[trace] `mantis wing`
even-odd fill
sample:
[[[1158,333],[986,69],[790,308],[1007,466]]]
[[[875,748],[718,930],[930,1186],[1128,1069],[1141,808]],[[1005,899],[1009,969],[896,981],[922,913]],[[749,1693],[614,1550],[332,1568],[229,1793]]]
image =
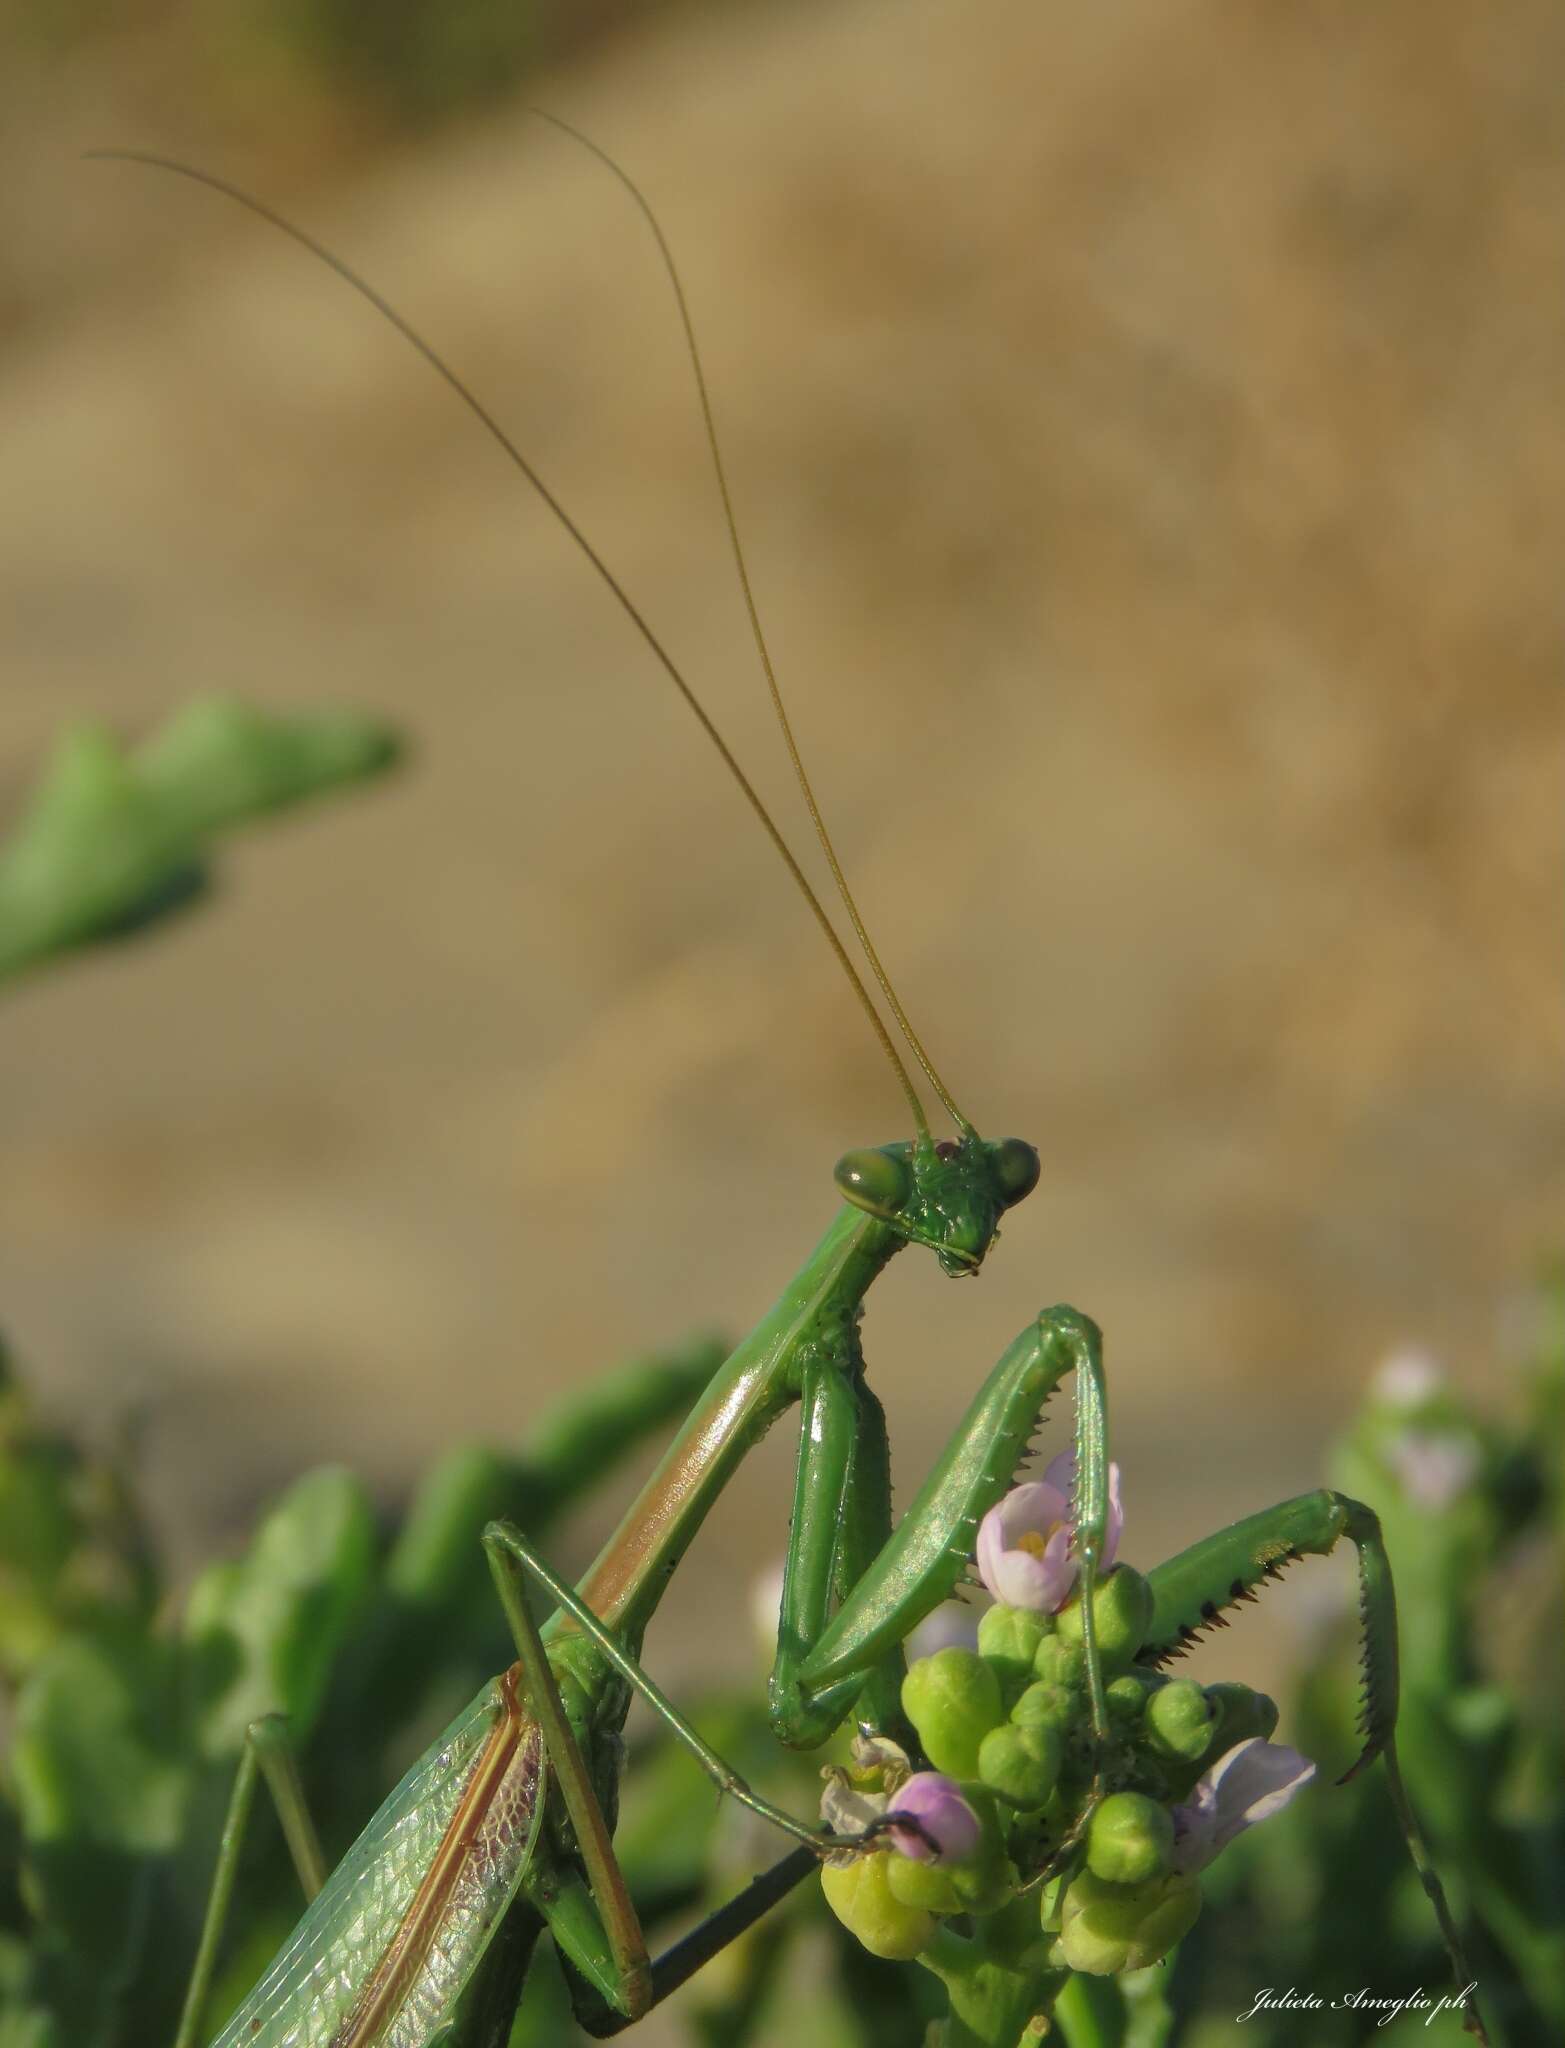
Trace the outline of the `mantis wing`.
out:
[[[459,1997],[515,1892],[535,1846],[545,1804],[546,1768],[538,1725],[520,1711],[508,1675],[488,1685],[401,1779],[325,1885],[270,1968],[213,2046],[216,2048],[422,2048]]]

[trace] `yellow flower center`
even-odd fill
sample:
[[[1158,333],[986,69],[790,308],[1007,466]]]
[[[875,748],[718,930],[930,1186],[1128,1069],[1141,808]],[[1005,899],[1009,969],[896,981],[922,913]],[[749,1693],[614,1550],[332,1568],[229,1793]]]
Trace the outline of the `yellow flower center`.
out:
[[[1046,1531],[1031,1529],[1024,1531],[1017,1540],[1015,1547],[1026,1552],[1041,1560],[1044,1555],[1047,1543],[1060,1525],[1056,1523],[1050,1525]]]

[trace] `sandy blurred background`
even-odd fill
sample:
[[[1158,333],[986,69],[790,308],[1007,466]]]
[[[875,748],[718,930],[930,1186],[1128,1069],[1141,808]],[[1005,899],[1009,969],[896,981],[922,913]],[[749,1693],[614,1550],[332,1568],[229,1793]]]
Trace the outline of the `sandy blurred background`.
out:
[[[400,781],[231,849],[222,901],[155,940],[52,971],[6,998],[0,1064],[0,1304],[25,1366],[58,1415],[137,1433],[168,1538],[187,1560],[233,1538],[303,1462],[350,1458],[393,1500],[437,1445],[521,1430],[541,1399],[646,1346],[755,1318],[829,1217],[836,1154],[906,1133],[899,1099],[785,879],[606,595],[425,369],[327,275],[237,211],[175,182],[77,160],[94,143],[170,149],[264,192],[361,265],[494,405],[620,570],[793,822],[722,541],[667,292],[636,219],[603,170],[521,112],[532,98],[581,123],[643,179],[685,264],[762,603],[824,802],[902,992],[971,1117],[1043,1147],[1045,1179],[974,1288],[904,1258],[872,1298],[865,1331],[907,1495],[983,1371],[1038,1305],[1069,1298],[1105,1324],[1135,1559],[1319,1478],[1324,1445],[1390,1343],[1418,1337],[1468,1379],[1494,1377],[1535,1259],[1565,1237],[1562,1053],[1565,261],[1565,14],[1550,4],[953,6],[950,0],[547,10],[377,8],[346,1],[64,10],[11,5],[0,64],[0,796],[17,798],[64,718],[96,712],[132,733],[214,687],[277,705],[347,699],[402,720],[418,751]],[[743,1662],[745,1584],[780,1548],[789,1446],[779,1435],[680,1576],[661,1664]],[[1253,1674],[1277,1643],[1277,1606],[1258,1619],[1204,1675]]]

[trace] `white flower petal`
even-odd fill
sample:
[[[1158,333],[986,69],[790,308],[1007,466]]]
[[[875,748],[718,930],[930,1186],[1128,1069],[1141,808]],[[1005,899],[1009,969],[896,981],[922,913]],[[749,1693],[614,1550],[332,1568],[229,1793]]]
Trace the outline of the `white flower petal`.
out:
[[[1445,1379],[1443,1370],[1431,1351],[1414,1344],[1404,1344],[1391,1352],[1377,1370],[1372,1385],[1373,1398],[1389,1408],[1417,1408],[1442,1389]]]
[[[1174,1810],[1175,1840],[1173,1860],[1176,1873],[1187,1874],[1205,1868],[1237,1835],[1282,1811],[1316,1775],[1316,1764],[1289,1747],[1252,1737],[1229,1750],[1208,1769],[1194,1787],[1188,1801]]]
[[[1386,1445],[1385,1456],[1412,1503],[1436,1513],[1451,1505],[1468,1487],[1476,1475],[1479,1463],[1479,1449],[1472,1436],[1454,1431],[1439,1432],[1405,1428]]]
[[[1058,1602],[1057,1596],[1058,1573],[1048,1561],[1027,1551],[1018,1549],[1001,1551],[991,1571],[983,1573],[984,1582],[1000,1603],[1012,1607],[1025,1608],[1040,1612],[1051,1611]]]
[[[1031,1481],[1013,1488],[992,1512],[1006,1548],[1014,1548],[1020,1538],[1029,1533],[1046,1533],[1055,1523],[1068,1519],[1070,1508],[1068,1493],[1046,1478],[1041,1481]]]

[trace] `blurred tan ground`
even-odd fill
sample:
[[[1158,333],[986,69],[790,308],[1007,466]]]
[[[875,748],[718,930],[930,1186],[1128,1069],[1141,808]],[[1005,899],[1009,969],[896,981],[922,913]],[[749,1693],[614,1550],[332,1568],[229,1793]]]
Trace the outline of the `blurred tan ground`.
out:
[[[1562,650],[1565,14],[1546,4],[1063,9],[870,1],[681,14],[627,33],[530,90],[616,150],[644,181],[685,261],[762,601],[824,801],[907,1002],[975,1121],[1040,1143],[1045,1179],[974,1288],[904,1258],[872,1299],[865,1333],[907,1492],[998,1350],[1040,1304],[1068,1298],[1105,1324],[1135,1557],[1308,1483],[1381,1351],[1413,1334],[1483,1379],[1506,1305],[1562,1230]],[[0,364],[0,779],[19,791],[63,717],[94,711],[136,732],[197,690],[366,704],[405,722],[419,755],[398,784],[235,849],[222,902],[156,941],[53,972],[7,998],[0,1028],[0,1305],[28,1369],[58,1411],[100,1427],[138,1416],[161,1519],[183,1558],[238,1534],[263,1496],[307,1460],[351,1458],[393,1494],[440,1444],[510,1434],[572,1380],[650,1344],[755,1317],[827,1219],[838,1152],[905,1133],[901,1104],[784,879],[603,591],[401,343],[279,239],[188,187],[74,160],[89,141],[165,147],[252,172],[428,328],[535,455],[692,670],[769,792],[790,799],[745,643],[665,291],[633,216],[602,171],[510,106],[326,178],[252,107],[242,134],[151,85],[139,44],[120,69],[39,62],[5,88],[12,339]],[[662,1665],[743,1660],[745,1580],[779,1551],[786,1514],[780,1440],[682,1573]]]

